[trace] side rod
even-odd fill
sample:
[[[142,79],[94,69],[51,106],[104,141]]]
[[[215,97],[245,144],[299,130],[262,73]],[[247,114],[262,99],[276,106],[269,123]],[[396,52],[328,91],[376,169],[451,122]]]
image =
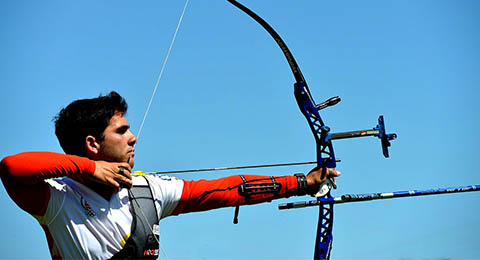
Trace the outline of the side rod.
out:
[[[336,133],[332,133],[331,135],[331,139],[333,140],[350,138],[354,138],[368,136],[378,136],[376,135],[380,134],[380,130],[375,129],[372,129],[368,130],[363,130],[344,132]]]
[[[365,201],[383,199],[388,199],[404,197],[420,196],[450,193],[469,192],[476,191],[480,191],[480,185],[471,185],[467,186],[444,188],[433,189],[423,190],[416,190],[402,191],[383,193],[352,194],[346,194],[338,197],[324,198],[318,198],[315,200],[289,203],[281,204],[278,206],[280,210],[296,208],[301,208],[313,206],[317,206],[324,203],[333,204],[337,204],[344,203]]]

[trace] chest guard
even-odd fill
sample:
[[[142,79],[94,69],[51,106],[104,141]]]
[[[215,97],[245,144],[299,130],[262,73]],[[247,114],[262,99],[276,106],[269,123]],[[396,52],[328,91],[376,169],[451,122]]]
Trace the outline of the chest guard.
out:
[[[159,254],[159,235],[158,216],[154,202],[153,196],[148,182],[145,177],[140,177],[138,184],[136,183],[129,191],[130,208],[133,218],[131,230],[131,234],[121,251],[115,254],[111,259],[157,259]]]

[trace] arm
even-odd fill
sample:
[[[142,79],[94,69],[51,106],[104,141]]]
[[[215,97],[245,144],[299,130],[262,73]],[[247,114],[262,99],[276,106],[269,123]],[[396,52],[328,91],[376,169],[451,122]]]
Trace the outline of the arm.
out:
[[[44,180],[59,177],[70,177],[85,184],[93,182],[100,183],[111,187],[114,192],[118,192],[122,183],[127,187],[131,187],[131,166],[125,162],[120,163],[100,161],[94,161],[87,158],[73,155],[68,155],[50,152],[27,152],[4,158],[0,163],[0,176],[9,195],[19,207],[31,214],[43,216],[47,208],[50,197],[50,191],[48,185]],[[119,168],[123,168],[123,175],[119,174]]]
[[[184,181],[184,185],[180,201],[172,214],[177,215],[183,213],[209,210],[217,208],[249,204],[254,204],[271,201],[274,199],[289,197],[293,195],[297,195],[298,185],[296,176],[289,176],[275,177],[252,175],[243,175],[246,181],[251,184],[268,182],[273,184],[272,177],[277,184],[278,182],[281,186],[279,190],[275,192],[264,193],[260,194],[255,194],[247,196],[240,194],[239,188],[245,181],[239,176],[233,176],[212,180]],[[324,171],[320,171],[313,170],[306,178],[308,193],[315,193],[320,185],[327,177]],[[340,173],[332,169],[330,172],[332,177],[338,177]]]
[[[47,208],[50,195],[49,185],[43,181],[46,179],[67,176],[93,175],[96,168],[95,162],[83,157],[62,154],[50,152],[28,152],[6,157],[0,162],[0,176],[5,187],[9,195],[16,204],[21,208],[31,214],[43,216]]]

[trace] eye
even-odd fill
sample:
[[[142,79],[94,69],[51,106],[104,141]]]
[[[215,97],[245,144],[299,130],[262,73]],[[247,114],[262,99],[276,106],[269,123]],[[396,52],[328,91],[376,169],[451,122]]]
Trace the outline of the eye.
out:
[[[129,130],[129,126],[127,125],[125,126],[119,127],[116,132],[120,134],[124,134],[125,133]]]

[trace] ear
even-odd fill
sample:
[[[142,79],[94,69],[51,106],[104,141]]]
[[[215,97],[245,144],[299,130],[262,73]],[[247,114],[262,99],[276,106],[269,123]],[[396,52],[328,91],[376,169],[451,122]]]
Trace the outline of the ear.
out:
[[[85,144],[87,155],[96,155],[99,153],[100,145],[99,143],[94,136],[88,135],[85,139]]]

